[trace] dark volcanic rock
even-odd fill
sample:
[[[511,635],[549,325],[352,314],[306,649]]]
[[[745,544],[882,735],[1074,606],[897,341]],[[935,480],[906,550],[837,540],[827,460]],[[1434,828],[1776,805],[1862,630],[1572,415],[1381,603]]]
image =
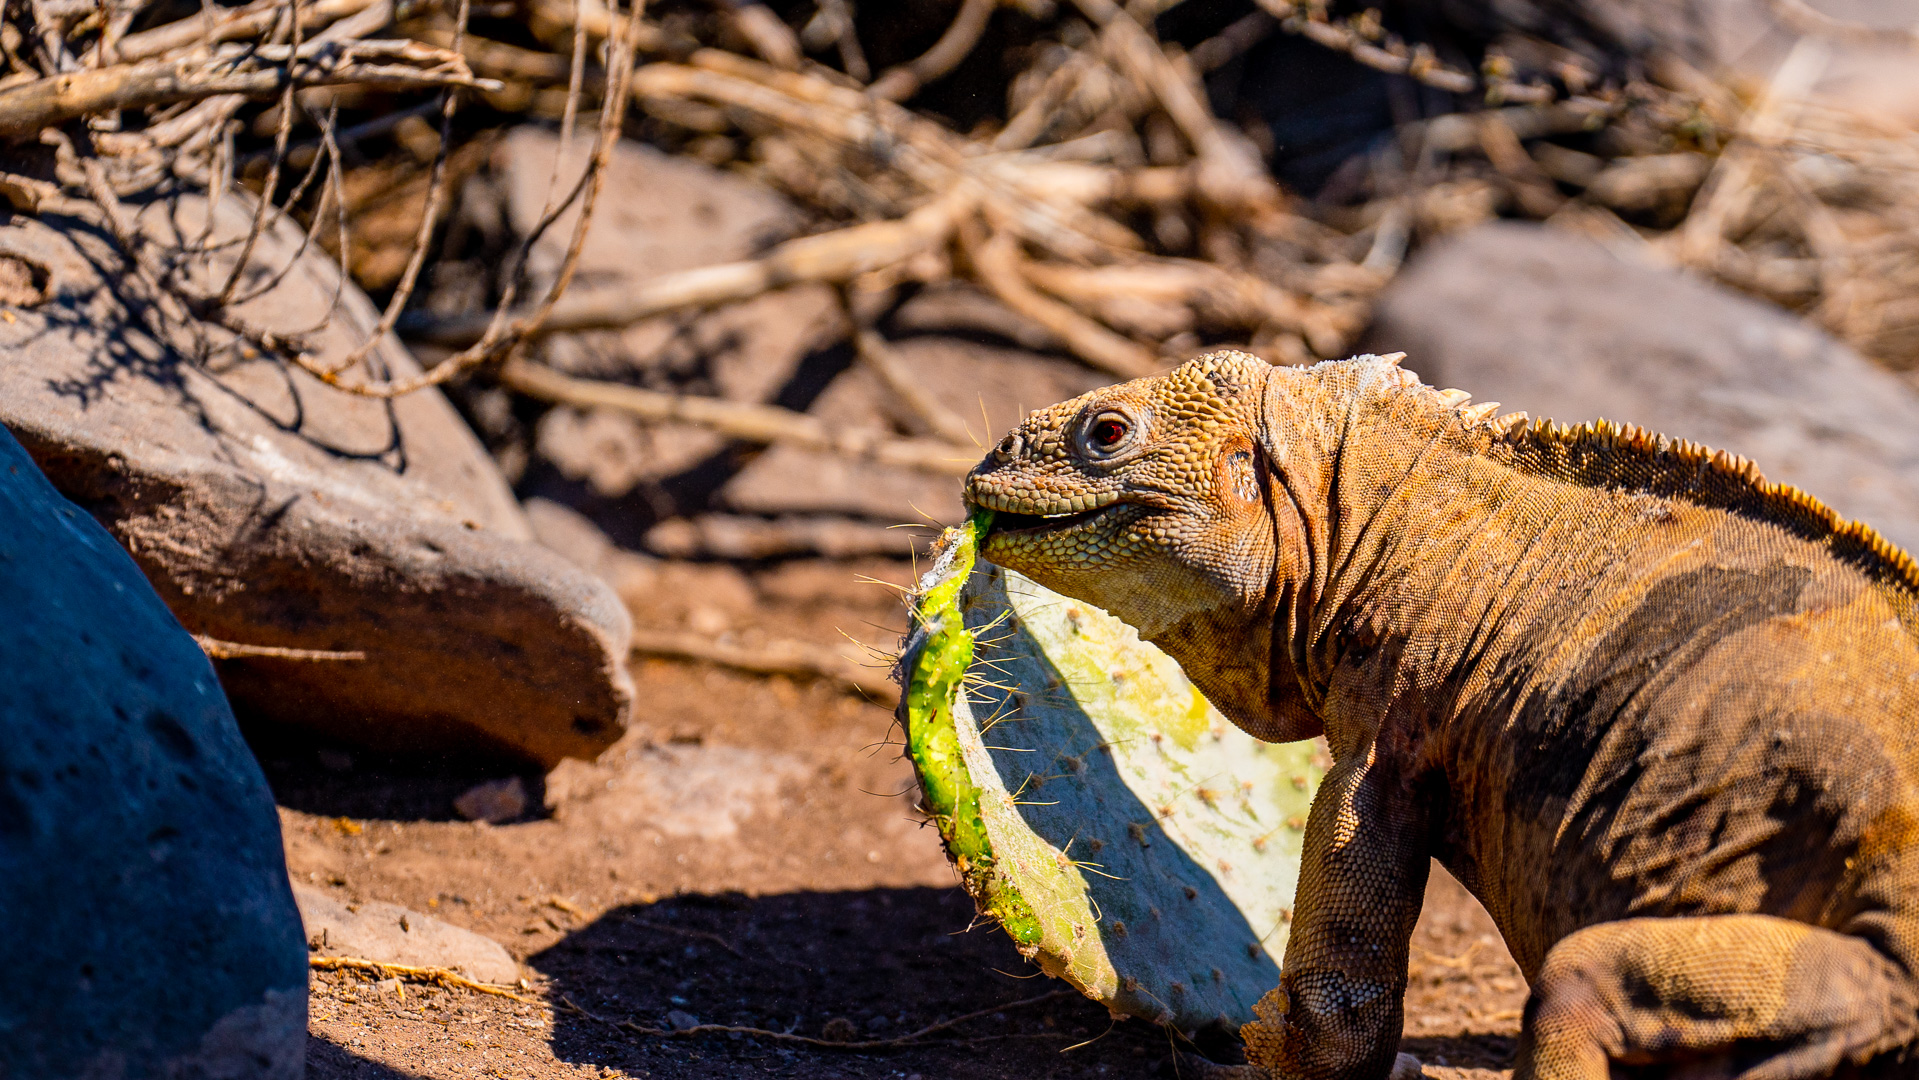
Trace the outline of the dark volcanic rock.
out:
[[[591,757],[619,736],[632,692],[624,666],[629,617],[603,584],[530,541],[532,532],[485,452],[436,389],[388,402],[346,395],[205,325],[164,326],[128,315],[141,307],[110,244],[87,219],[44,215],[0,225],[0,252],[28,261],[46,276],[48,299],[0,325],[0,414],[60,490],[93,514],[128,548],[177,616],[194,632],[241,644],[366,652],[365,662],[304,662],[255,657],[220,661],[220,677],[242,717],[301,725],[368,747],[407,752],[479,752],[551,765],[565,755]],[[284,280],[237,311],[251,323],[285,333],[309,330],[333,307],[330,322],[308,338],[321,359],[344,356],[378,322],[370,303],[322,257],[297,257],[301,236],[285,221],[265,232],[246,279],[257,284],[291,262]],[[185,197],[141,208],[141,227],[175,253],[198,234],[204,201]],[[236,244],[181,262],[213,292]],[[217,215],[216,242],[245,234],[250,205],[230,196]],[[418,369],[407,352],[389,337],[373,352],[374,369],[400,376]]]
[[[1465,389],[1479,399],[1569,423],[1601,418],[1636,424],[1753,458],[1768,478],[1800,487],[1847,516],[1860,517],[1909,550],[1919,549],[1919,391],[1787,312],[1678,272],[1623,260],[1589,239],[1539,226],[1494,223],[1442,241],[1419,255],[1384,293],[1363,347],[1375,352],[1406,351],[1406,366],[1431,384]]]
[[[0,1075],[22,1078],[297,1078],[302,1074],[306,1036],[306,950],[287,876],[273,801],[204,656],[110,535],[51,487],[13,437],[0,433],[0,650],[9,670],[0,687],[0,907],[8,921],[0,996]]]

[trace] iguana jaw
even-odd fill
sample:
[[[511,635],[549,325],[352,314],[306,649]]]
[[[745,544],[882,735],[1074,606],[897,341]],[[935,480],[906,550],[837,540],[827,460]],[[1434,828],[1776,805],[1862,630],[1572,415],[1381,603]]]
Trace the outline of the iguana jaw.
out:
[[[1118,493],[1108,492],[1044,499],[1003,493],[994,490],[976,477],[968,486],[966,500],[976,507],[996,511],[992,533],[1034,534],[1062,530],[1090,522],[1104,515],[1121,502]]]

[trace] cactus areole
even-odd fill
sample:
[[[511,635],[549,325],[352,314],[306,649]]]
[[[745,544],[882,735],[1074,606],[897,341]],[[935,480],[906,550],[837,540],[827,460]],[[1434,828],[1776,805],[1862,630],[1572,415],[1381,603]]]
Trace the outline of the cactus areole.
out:
[[[1315,744],[1261,744],[1223,720],[1170,659],[1103,610],[1058,595],[975,555],[994,515],[983,510],[943,537],[933,565],[920,581],[905,659],[901,717],[928,811],[960,878],[981,912],[996,919],[1030,960],[1116,1011],[1191,1031],[1210,1025],[1235,1026],[1251,1017],[1251,1004],[1278,981],[1307,809],[1326,762]]]

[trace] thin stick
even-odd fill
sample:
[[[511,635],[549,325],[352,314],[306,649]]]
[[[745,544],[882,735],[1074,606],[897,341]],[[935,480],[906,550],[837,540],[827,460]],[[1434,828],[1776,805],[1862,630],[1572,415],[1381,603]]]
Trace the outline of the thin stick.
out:
[[[794,70],[799,67],[802,56],[801,46],[795,34],[771,8],[757,0],[715,0],[715,6],[726,12],[733,27],[763,60],[781,69]]]
[[[656,277],[627,288],[577,294],[555,304],[548,316],[526,332],[529,337],[582,330],[620,328],[659,314],[687,307],[710,307],[752,298],[774,289],[809,282],[840,283],[945,246],[960,216],[971,208],[963,194],[936,200],[896,221],[878,221],[784,243],[760,259],[702,267]],[[409,335],[442,344],[461,345],[480,339],[498,315],[495,311],[436,318],[423,317],[404,326]]]
[[[1255,0],[1259,7],[1279,20],[1283,30],[1344,54],[1362,65],[1392,74],[1405,75],[1434,88],[1458,94],[1471,94],[1482,91],[1480,81],[1470,74],[1445,66],[1425,44],[1408,48],[1392,39],[1376,45],[1354,22],[1336,24],[1326,19],[1323,9],[1282,0]],[[1550,86],[1523,85],[1504,79],[1489,79],[1482,90],[1488,103],[1514,102],[1544,104],[1558,96]]]
[[[609,42],[609,66],[613,74],[608,86],[608,99],[601,111],[598,139],[591,161],[568,197],[555,203],[550,198],[546,212],[520,244],[499,309],[494,312],[479,340],[469,348],[408,379],[348,382],[340,375],[365,356],[379,336],[372,337],[344,361],[326,367],[303,355],[292,356],[293,363],[331,385],[356,395],[391,399],[442,383],[464,370],[506,354],[539,329],[571,282],[578,265],[603,179],[623,122],[633,55],[627,31],[639,23],[645,0],[635,0],[627,20],[619,25]],[[539,307],[530,315],[509,323],[508,318],[518,287],[517,270],[548,227],[584,192],[585,196],[562,267]],[[463,13],[469,0],[462,0]]]
[[[258,0],[249,6],[221,11],[211,25],[203,18],[187,18],[120,38],[115,49],[119,63],[130,63],[162,56],[177,49],[212,46],[224,42],[249,39],[262,33],[272,26],[284,4],[284,0]],[[316,0],[305,9],[304,18],[308,29],[316,29],[361,12],[374,5],[377,0]]]
[[[250,260],[264,225],[272,213],[297,105],[295,88],[290,81],[281,96],[279,117],[267,175],[246,238],[215,303],[225,305],[231,301]],[[288,0],[293,54],[297,56],[303,43],[300,0]]]
[[[376,326],[366,338],[330,369],[333,374],[344,371],[363,360],[384,341],[410,299],[425,261],[446,198],[447,162],[451,151],[452,123],[458,108],[458,96],[448,91],[442,95],[440,141],[429,176],[426,204],[402,275]],[[460,0],[450,53],[459,56],[470,11],[470,0]],[[349,264],[342,261],[343,273]]]
[[[1115,250],[1136,250],[1144,246],[1137,236],[1113,219],[1089,212],[1082,206],[1049,200],[1018,189],[981,164],[952,132],[899,106],[813,76],[781,71],[719,50],[703,50],[690,58],[692,65],[652,64],[634,75],[634,89],[638,96],[689,99],[751,111],[794,131],[809,133],[888,163],[889,167],[934,197],[963,196],[996,209],[1006,226],[1016,229],[1023,239],[1065,258],[1092,261],[1110,258]]]
[[[957,445],[963,445],[974,437],[963,420],[928,390],[907,367],[896,351],[880,334],[867,326],[855,330],[854,338],[858,357],[925,426],[933,436]]]
[[[523,996],[503,987],[474,981],[450,969],[435,967],[422,967],[385,963],[350,957],[333,957],[309,956],[309,969],[328,971],[355,971],[476,992],[510,999],[520,1003],[538,1006],[546,1004],[540,1000]]]
[[[1191,144],[1200,160],[1197,178],[1199,194],[1221,212],[1235,214],[1272,212],[1282,201],[1276,184],[1242,135],[1229,134],[1205,101],[1204,90],[1190,73],[1174,63],[1136,20],[1110,0],[1075,0],[1086,16],[1102,26],[1100,47],[1140,85],[1149,89]]]
[[[86,115],[150,107],[226,95],[248,98],[273,96],[289,86],[296,88],[357,84],[395,90],[457,86],[498,91],[504,84],[471,76],[457,56],[410,41],[412,58],[442,66],[433,68],[353,62],[342,52],[316,58],[305,57],[253,70],[220,70],[227,65],[183,60],[149,62],[68,73],[0,89],[0,137],[17,138],[31,135]]]
[[[963,229],[962,242],[981,282],[1010,308],[1055,334],[1074,354],[1097,369],[1128,379],[1152,374],[1164,366],[1151,351],[1034,289],[1022,273],[1016,238],[1003,232],[983,241],[972,240]]]
[[[307,649],[245,644],[222,640],[195,633],[194,639],[208,656],[215,659],[258,658],[273,658],[306,661],[364,661],[367,654],[362,650],[340,651]]]
[[[948,28],[928,51],[910,62],[890,69],[881,75],[866,91],[875,97],[900,102],[912,97],[924,86],[949,74],[976,46],[998,4],[997,0],[963,0],[960,10]]]
[[[897,705],[901,689],[881,672],[869,670],[835,651],[797,640],[775,640],[752,646],[717,640],[692,632],[661,629],[634,628],[631,647],[634,653],[667,656],[706,662],[758,674],[777,674],[821,678],[841,683],[889,706]]]
[[[1076,51],[1048,75],[1034,98],[1016,113],[993,139],[990,147],[996,151],[1012,151],[1022,149],[1038,141],[1057,120],[1060,107],[1073,96],[1080,82],[1088,72],[1099,65],[1098,60],[1086,52]]]
[[[502,366],[501,383],[534,398],[586,408],[613,408],[653,422],[681,422],[707,428],[730,438],[758,444],[781,443],[949,476],[965,476],[979,457],[974,449],[934,440],[898,438],[879,430],[851,429],[828,424],[814,416],[774,406],[742,403],[689,395],[677,395],[620,384],[567,376],[546,366],[515,359]]]
[[[601,1017],[580,1007],[568,998],[562,997],[565,1007],[576,1014],[604,1025],[658,1038],[682,1038],[734,1033],[833,1050],[860,1051],[887,1049],[911,1044],[931,1034],[951,1028],[968,1021],[1006,1011],[1045,1003],[1078,994],[1077,990],[1062,989],[1018,1001],[982,1009],[924,1027],[908,1034],[888,1039],[841,1042],[760,1028],[734,1025],[702,1024],[676,1029],[662,1029]]]

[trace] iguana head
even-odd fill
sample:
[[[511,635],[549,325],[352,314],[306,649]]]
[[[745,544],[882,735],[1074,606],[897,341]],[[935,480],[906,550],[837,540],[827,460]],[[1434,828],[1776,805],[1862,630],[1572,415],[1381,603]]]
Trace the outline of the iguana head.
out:
[[[1265,391],[1274,369],[1254,356],[1226,351],[1197,358],[1166,374],[1101,389],[1036,412],[1008,434],[967,479],[966,499],[996,513],[982,550],[987,559],[1025,574],[1047,587],[1107,609],[1169,652],[1220,710],[1250,732],[1268,738],[1300,738],[1316,733],[1316,720],[1298,714],[1291,671],[1273,671],[1273,622],[1291,582],[1303,573],[1298,512],[1274,483],[1269,455],[1262,448]]]

